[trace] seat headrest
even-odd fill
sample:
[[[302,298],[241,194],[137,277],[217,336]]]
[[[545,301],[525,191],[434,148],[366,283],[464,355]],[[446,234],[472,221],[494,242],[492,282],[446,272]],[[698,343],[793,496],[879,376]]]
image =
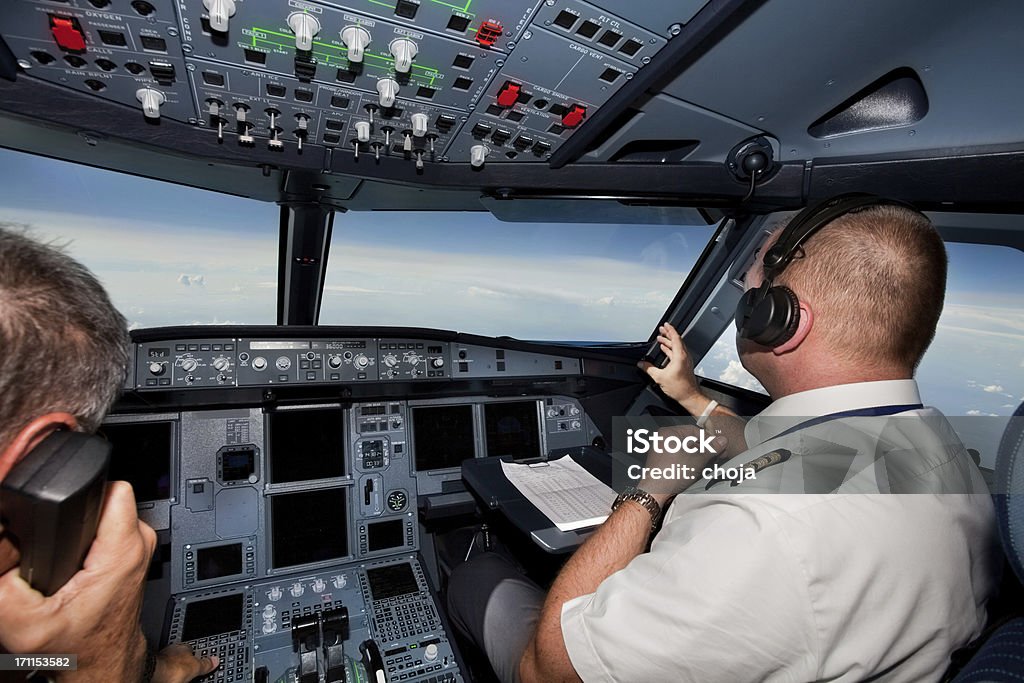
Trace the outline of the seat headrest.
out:
[[[996,458],[995,471],[996,492],[994,498],[1001,541],[1005,553],[1018,579],[1024,584],[1024,402],[1016,410],[1009,422],[1000,442]]]

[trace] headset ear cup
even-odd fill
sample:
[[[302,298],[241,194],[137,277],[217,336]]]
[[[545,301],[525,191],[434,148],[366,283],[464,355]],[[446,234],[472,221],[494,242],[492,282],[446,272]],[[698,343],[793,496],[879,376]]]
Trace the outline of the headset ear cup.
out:
[[[774,333],[772,339],[762,343],[773,348],[781,345],[793,337],[799,325],[800,317],[799,299],[793,291],[787,287],[779,285],[772,288],[772,294],[775,304],[772,329],[765,331]]]

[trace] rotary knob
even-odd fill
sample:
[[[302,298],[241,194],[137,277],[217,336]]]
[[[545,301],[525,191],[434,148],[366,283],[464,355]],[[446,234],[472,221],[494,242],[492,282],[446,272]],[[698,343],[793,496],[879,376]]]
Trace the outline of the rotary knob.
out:
[[[222,357],[218,357],[220,358],[215,359],[213,363],[214,368],[219,372],[224,372],[229,369],[231,364],[229,359]]]
[[[347,57],[350,63],[359,63],[363,61],[364,52],[366,47],[371,41],[371,37],[368,31],[360,26],[351,25],[342,29],[341,34],[341,39],[347,48]]]
[[[347,584],[347,576],[343,574],[334,576],[332,580],[332,584],[335,589],[340,589],[344,588]]]
[[[383,358],[383,362],[387,367],[392,368],[396,366],[399,362],[397,356],[393,354],[388,354]]]
[[[342,364],[342,360],[340,356],[336,355],[331,355],[328,359],[328,365],[333,369],[340,368]]]
[[[427,134],[428,128],[428,118],[426,114],[422,113],[416,113],[411,116],[412,131],[414,137],[423,137]]]
[[[311,586],[312,590],[316,593],[321,593],[325,590],[326,586],[325,581],[321,578],[317,578],[312,582]]]
[[[277,625],[275,621],[264,621],[262,628],[262,633],[266,635],[274,633],[277,629]]]
[[[266,369],[267,365],[267,361],[264,357],[258,356],[253,359],[252,364],[253,369],[258,371],[262,371]]]
[[[264,620],[271,620],[275,618],[277,613],[275,607],[271,604],[267,604],[263,610],[263,616]]]
[[[394,106],[396,98],[400,90],[399,85],[394,79],[387,78],[377,80],[376,88],[379,96],[379,103],[382,108],[389,108]]]
[[[192,358],[187,358],[182,361],[181,365],[182,369],[186,372],[191,372],[195,370],[198,366],[198,361]]]
[[[360,354],[354,358],[354,363],[357,368],[364,369],[368,366],[369,362],[368,358],[364,354]]]
[[[368,121],[358,121],[355,123],[356,137],[359,142],[367,142],[370,140],[371,130],[370,125]]]
[[[281,356],[276,359],[275,365],[278,370],[284,371],[288,370],[291,366],[291,361],[289,357],[285,356]]]
[[[425,648],[424,655],[424,659],[427,661],[433,661],[437,659],[438,655],[438,648],[436,644],[432,643]]]
[[[215,31],[222,32],[227,32],[229,27],[229,18],[235,14],[236,9],[235,0],[203,0],[204,7],[208,10],[210,27]]]
[[[399,73],[408,73],[411,68],[412,62],[418,52],[418,46],[412,41],[406,38],[400,38],[391,42],[389,48],[391,53],[395,60],[395,70]]]
[[[303,12],[294,12],[288,16],[287,23],[295,35],[296,49],[308,51],[312,49],[313,37],[319,33],[320,29],[320,23],[313,15]]]
[[[301,597],[304,593],[305,589],[302,583],[298,582],[292,584],[289,593],[290,591],[291,596],[295,598]]]
[[[149,365],[149,370],[151,374],[158,376],[163,374],[166,372],[166,368],[165,364],[153,361]]]
[[[439,357],[432,359],[431,364],[434,368],[442,368],[444,365],[444,359]]]
[[[279,600],[283,597],[283,593],[280,587],[276,586],[271,589],[272,590],[267,591],[267,595],[268,599],[275,602]]]
[[[165,103],[166,99],[163,93],[151,88],[143,88],[136,91],[136,98],[141,103],[143,111],[145,117],[151,119],[160,119],[160,106]]]

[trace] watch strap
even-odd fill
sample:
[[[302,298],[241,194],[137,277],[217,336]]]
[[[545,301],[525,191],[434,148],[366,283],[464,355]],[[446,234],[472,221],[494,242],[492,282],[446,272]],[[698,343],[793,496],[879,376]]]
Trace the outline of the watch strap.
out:
[[[617,496],[612,506],[612,511],[617,510],[622,503],[626,501],[632,501],[637,503],[644,507],[651,515],[651,526],[652,532],[661,517],[662,511],[660,504],[647,492],[634,486],[626,489]]]

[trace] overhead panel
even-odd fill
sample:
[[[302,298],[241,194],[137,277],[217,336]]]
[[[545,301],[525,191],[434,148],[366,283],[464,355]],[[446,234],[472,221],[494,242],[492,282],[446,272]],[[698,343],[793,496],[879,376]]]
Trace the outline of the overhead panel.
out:
[[[609,9],[579,0],[354,0],[350,2],[242,0],[10,0],[0,21],[0,34],[10,46],[26,75],[138,109],[156,126],[164,118],[187,123],[234,149],[259,148],[259,163],[265,163],[266,151],[286,151],[281,163],[331,168],[337,154],[404,161],[421,169],[448,161],[473,164],[543,162],[571,137],[641,69],[645,68],[700,5],[691,2],[657,12],[650,2],[639,3],[635,18],[626,4]]]

